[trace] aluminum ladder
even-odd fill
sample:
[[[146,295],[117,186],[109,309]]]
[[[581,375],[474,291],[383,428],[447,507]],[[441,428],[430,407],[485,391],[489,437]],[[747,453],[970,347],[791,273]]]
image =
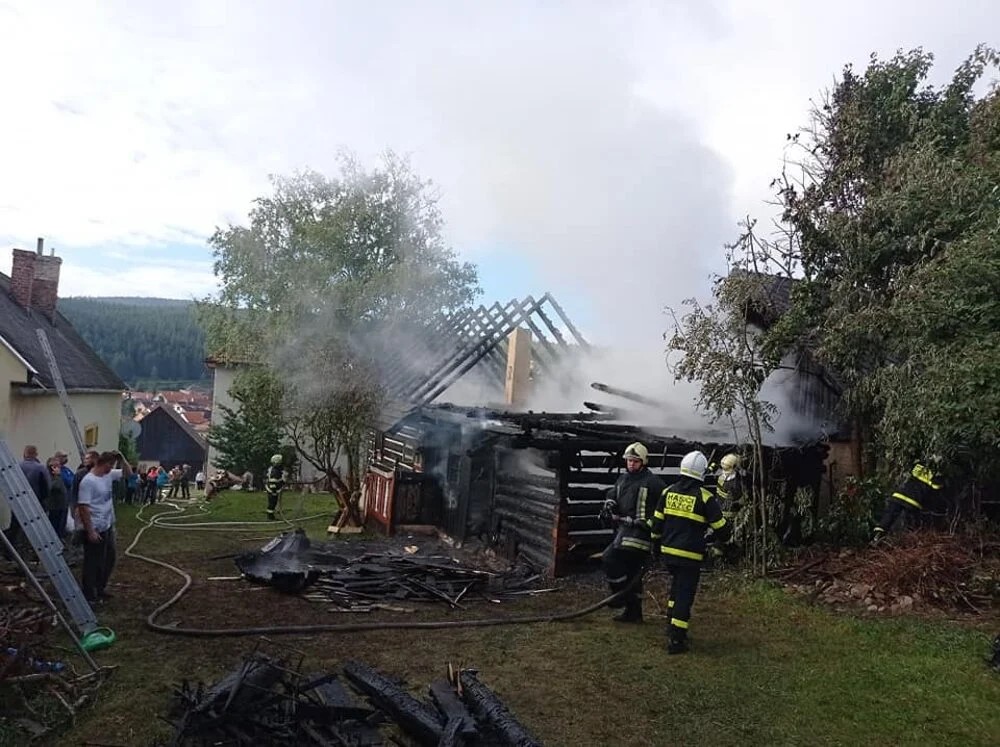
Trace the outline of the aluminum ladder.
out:
[[[63,557],[63,543],[58,537],[29,483],[5,440],[0,439],[0,499],[8,501],[11,510],[45,570],[55,590],[80,633],[86,635],[98,627],[96,616],[81,590]]]
[[[42,350],[47,360],[52,378],[54,383],[70,429],[79,453],[79,459],[83,460],[85,449],[78,422],[73,412],[65,386],[46,332],[43,327],[39,327],[36,331]]]

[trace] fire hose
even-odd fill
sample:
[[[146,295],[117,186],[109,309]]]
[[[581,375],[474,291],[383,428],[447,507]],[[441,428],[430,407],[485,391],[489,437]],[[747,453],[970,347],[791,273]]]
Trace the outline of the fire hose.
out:
[[[194,582],[191,575],[182,569],[165,561],[139,554],[134,550],[145,531],[153,527],[168,528],[196,528],[200,525],[175,521],[177,519],[198,517],[191,514],[184,515],[187,509],[166,502],[176,510],[161,513],[148,521],[141,517],[142,509],[136,515],[144,523],[124,552],[126,556],[164,568],[182,577],[185,582],[176,593],[147,616],[145,622],[149,629],[162,634],[206,638],[263,635],[285,635],[327,633],[338,633],[409,629],[413,630],[442,629],[562,622],[578,619],[597,611],[630,592],[640,584],[648,570],[648,566],[625,588],[599,601],[579,609],[555,614],[513,617],[436,621],[394,621],[218,628],[184,627],[156,622],[160,616],[180,601]],[[264,524],[273,526],[274,522],[205,522],[208,526],[229,525],[213,531],[237,531],[239,526],[255,527]],[[174,522],[162,521],[167,517],[174,517]],[[292,522],[283,519],[290,527]]]

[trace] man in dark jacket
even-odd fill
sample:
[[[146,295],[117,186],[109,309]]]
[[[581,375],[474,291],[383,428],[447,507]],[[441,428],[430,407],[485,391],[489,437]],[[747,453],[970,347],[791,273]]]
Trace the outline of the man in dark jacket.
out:
[[[28,483],[43,509],[47,511],[47,504],[49,492],[49,478],[47,470],[39,461],[37,447],[30,445],[24,447],[22,460],[19,465]],[[20,539],[22,532],[20,524],[16,516],[11,515],[9,528],[4,533],[11,545],[16,545]],[[9,557],[8,551],[4,545],[3,556]]]
[[[19,465],[27,481],[43,510],[47,512],[50,486],[50,480],[47,468],[39,461],[37,447],[33,445],[26,445],[23,451],[23,458]],[[19,541],[22,531],[20,524],[15,516],[12,515],[10,528],[6,532],[9,541],[14,545]]]
[[[48,469],[38,460],[38,450],[36,446],[30,445],[24,447],[23,459],[20,463],[20,467],[40,504],[47,510],[47,505],[51,481]]]
[[[50,475],[50,490],[47,511],[49,519],[57,536],[62,539],[67,535],[68,493],[67,488],[62,476],[62,463],[57,455],[49,459],[47,465]]]
[[[668,654],[679,654],[688,651],[687,636],[692,608],[706,551],[706,533],[710,528],[718,541],[725,542],[731,530],[717,499],[703,484],[708,461],[701,451],[687,453],[681,463],[681,478],[662,492],[651,521],[651,540],[657,545],[672,579],[668,602]]]
[[[642,585],[639,579],[649,561],[651,548],[649,522],[658,497],[664,489],[664,482],[648,469],[648,451],[642,443],[633,443],[626,448],[624,455],[626,470],[607,492],[601,515],[602,522],[616,527],[616,532],[612,542],[603,553],[604,570],[611,592],[616,593],[628,588],[626,593],[610,606],[624,609],[614,619],[619,622],[642,623]]]

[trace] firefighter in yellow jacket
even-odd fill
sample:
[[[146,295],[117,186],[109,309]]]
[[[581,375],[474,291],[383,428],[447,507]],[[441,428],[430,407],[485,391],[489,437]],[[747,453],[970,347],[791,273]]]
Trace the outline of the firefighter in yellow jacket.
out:
[[[708,461],[701,451],[693,451],[684,456],[681,463],[679,480],[663,490],[651,522],[651,536],[654,552],[657,547],[672,578],[668,602],[668,654],[681,654],[688,650],[687,637],[692,609],[706,552],[706,534],[710,529],[721,543],[726,541],[731,530],[716,497],[704,484]]]

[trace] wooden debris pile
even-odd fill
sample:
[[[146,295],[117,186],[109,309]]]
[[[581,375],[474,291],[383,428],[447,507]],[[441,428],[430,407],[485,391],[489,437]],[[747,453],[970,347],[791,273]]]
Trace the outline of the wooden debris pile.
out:
[[[366,612],[382,609],[398,611],[412,611],[399,605],[406,603],[440,603],[456,609],[464,609],[463,603],[474,597],[499,602],[504,600],[554,590],[536,588],[541,576],[490,572],[466,567],[446,556],[425,557],[373,554],[360,557],[340,569],[326,571],[317,578],[306,597],[312,601],[332,603],[334,610],[348,612]]]
[[[406,604],[421,603],[443,604],[453,609],[464,609],[464,604],[474,599],[496,602],[555,590],[551,588],[538,588],[543,577],[526,567],[514,567],[501,571],[486,570],[465,564],[448,555],[422,555],[416,546],[398,549],[381,547],[375,549],[356,543],[343,543],[336,552],[323,548],[312,548],[304,533],[300,530],[276,537],[259,552],[247,553],[236,558],[236,565],[248,579],[291,593],[302,593],[311,601],[329,604],[333,612],[371,612],[379,609],[402,612],[414,611]]]
[[[1000,542],[971,533],[955,534],[931,531],[913,531],[896,536],[876,546],[859,549],[816,549],[801,557],[796,565],[776,572],[775,576],[794,592],[808,595],[827,604],[861,606],[870,612],[898,614],[923,605],[951,611],[957,610],[979,614],[990,609],[1000,598]]]
[[[479,680],[475,671],[448,669],[448,676],[429,685],[428,700],[418,698],[396,680],[361,662],[347,661],[340,672],[305,674],[300,660],[269,656],[255,649],[239,666],[214,684],[193,686],[186,682],[176,688],[169,720],[174,734],[167,744],[173,747],[191,747],[198,745],[306,745],[375,747],[386,744],[439,745],[443,747],[486,745],[502,747],[531,747],[542,744],[521,725],[492,690]]]
[[[0,705],[0,732],[17,738],[19,744],[50,736],[73,723],[79,710],[90,702],[110,670],[78,674],[65,650],[56,646],[55,641],[58,633],[52,611],[30,598],[23,582],[11,585],[4,584],[0,590]]]

